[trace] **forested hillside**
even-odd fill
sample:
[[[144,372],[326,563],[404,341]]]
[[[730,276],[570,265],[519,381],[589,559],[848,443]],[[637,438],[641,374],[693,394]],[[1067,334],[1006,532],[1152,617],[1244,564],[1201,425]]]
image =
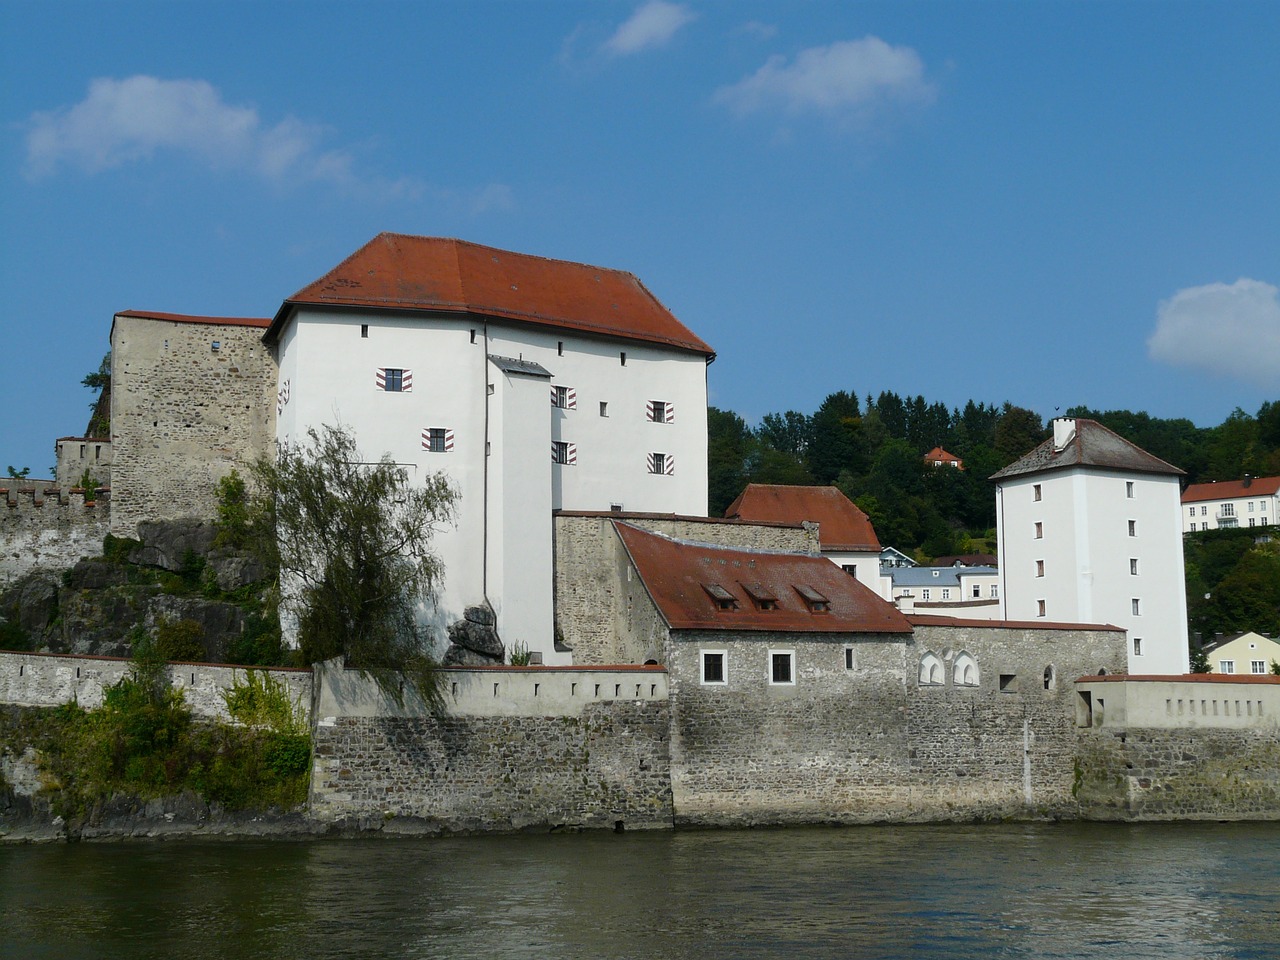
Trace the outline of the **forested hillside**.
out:
[[[1048,426],[1038,413],[1017,406],[970,401],[960,408],[885,391],[874,397],[841,391],[829,395],[812,415],[792,410],[766,415],[754,429],[732,411],[709,409],[709,499],[711,514],[719,516],[748,483],[835,484],[870,515],[882,543],[928,558],[977,550],[994,551],[994,488],[987,478],[1048,437]],[[1188,472],[1184,483],[1280,474],[1280,402],[1267,402],[1253,415],[1237,409],[1219,426],[1202,428],[1185,419],[1159,419],[1140,412],[1070,408],[1064,415],[1094,418],[1125,438]],[[923,454],[939,445],[965,462],[963,470],[926,466]]]

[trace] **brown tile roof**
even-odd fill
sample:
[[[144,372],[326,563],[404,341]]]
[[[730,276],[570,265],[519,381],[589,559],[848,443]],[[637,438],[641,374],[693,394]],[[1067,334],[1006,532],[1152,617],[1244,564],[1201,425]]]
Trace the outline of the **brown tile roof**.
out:
[[[613,524],[651,598],[671,629],[836,633],[911,633],[911,626],[898,610],[825,558],[804,555],[769,553],[675,541],[617,521]],[[830,605],[827,612],[812,612],[801,588],[826,598]],[[713,597],[719,587],[735,601],[735,609],[721,610]],[[751,596],[776,597],[776,609],[760,609]]]
[[[1109,624],[1060,622],[1043,620],[998,620],[976,619],[934,614],[910,614],[905,617],[914,626],[951,626],[978,629],[1066,630],[1071,631],[1094,631],[1125,632],[1125,628]]]
[[[322,277],[284,301],[265,338],[273,340],[298,304],[414,311],[462,312],[565,329],[587,334],[662,344],[714,356],[714,350],[682,324],[632,273],[512,252],[455,239],[381,233]]]
[[[269,318],[219,317],[187,315],[148,311],[130,310],[118,311],[116,316],[167,321],[171,322],[201,324],[210,324],[267,328],[271,322]]]
[[[924,455],[923,459],[928,462],[933,463],[940,461],[945,464],[949,465],[952,461],[962,465],[963,461],[958,457],[946,451],[938,445]]]
[[[726,511],[725,517],[760,522],[779,522],[795,524],[805,521],[818,522],[822,550],[879,551],[881,546],[868,516],[835,486],[804,486],[761,484],[752,483],[747,487]]]
[[[1095,466],[1137,473],[1182,475],[1184,471],[1148,453],[1097,422],[1077,417],[1073,436],[1060,451],[1055,449],[1055,439],[1051,437],[1014,463],[993,474],[990,479],[994,480],[1079,466]]]
[[[1181,499],[1183,503],[1232,499],[1275,495],[1280,489],[1280,477],[1253,478],[1246,487],[1243,480],[1213,482],[1189,485],[1182,495]]]

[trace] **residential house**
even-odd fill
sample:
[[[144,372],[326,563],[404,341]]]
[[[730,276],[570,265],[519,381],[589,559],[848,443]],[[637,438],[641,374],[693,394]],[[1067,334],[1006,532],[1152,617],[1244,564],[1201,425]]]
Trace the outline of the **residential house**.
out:
[[[996,620],[1003,616],[999,595],[999,570],[994,566],[974,566],[952,565],[887,568],[885,572],[891,581],[892,599],[899,608],[907,613],[916,612],[950,616],[966,619]]]
[[[1184,674],[1189,669],[1186,602],[1181,527],[1176,520],[1182,470],[1151,455],[1096,422],[1081,418],[1055,418],[1052,437],[992,477],[996,482],[1002,617],[1007,619],[1110,623],[1128,630],[1128,667],[1134,674]]]
[[[926,463],[936,467],[939,466],[949,466],[958,469],[963,469],[963,460],[947,451],[939,446],[934,448],[925,454],[923,458]]]
[[[1245,632],[1223,637],[1219,636],[1202,648],[1208,660],[1210,673],[1232,675],[1271,675],[1274,664],[1280,664],[1280,642],[1270,637],[1253,632]]]
[[[1256,478],[1246,476],[1243,480],[1200,483],[1189,485],[1182,495],[1182,531],[1187,532],[1248,527],[1262,528],[1275,524],[1280,511],[1280,476]]]

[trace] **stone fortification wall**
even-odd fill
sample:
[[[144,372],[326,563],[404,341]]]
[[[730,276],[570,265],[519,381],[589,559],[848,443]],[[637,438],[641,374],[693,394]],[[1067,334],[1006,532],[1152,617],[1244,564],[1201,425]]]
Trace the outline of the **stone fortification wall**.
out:
[[[0,587],[36,569],[62,569],[70,566],[82,557],[99,555],[108,529],[109,491],[98,491],[96,501],[86,502],[84,493],[78,490],[62,491],[56,488],[0,488]]]
[[[109,439],[96,438],[67,437],[56,440],[57,457],[55,471],[57,485],[65,489],[79,486],[86,470],[98,487],[109,487],[111,482],[112,446]]]
[[[638,615],[636,597],[644,594],[612,525],[615,519],[677,539],[737,547],[816,555],[820,553],[816,524],[797,526],[657,515],[559,512],[555,517],[555,608],[558,640],[572,649],[575,665],[640,663],[648,659],[660,659],[661,639],[656,629],[636,630],[633,622]]]
[[[1117,668],[1125,661],[1125,637],[1121,631],[1031,629],[978,624],[916,626],[915,635],[798,635],[676,631],[670,645],[673,790],[677,824],[734,826],[789,823],[959,820],[1075,814],[1073,782],[1078,735],[1070,678],[1084,672],[1083,665]],[[721,686],[700,683],[700,652],[724,650],[728,681]],[[769,653],[780,650],[795,651],[795,684],[770,684]],[[935,682],[921,682],[921,664],[932,667],[935,658],[938,669],[925,674]],[[1046,689],[1045,666],[1053,666]]]
[[[668,721],[664,670],[592,671],[549,668],[446,669],[447,713],[435,718],[418,704],[395,705],[361,674],[326,665],[319,672],[310,815],[324,821],[410,819],[417,829],[457,832],[565,828],[670,829],[672,813],[667,744]]]
[[[19,706],[52,707],[73,701],[90,710],[102,704],[104,690],[128,674],[131,665],[128,659],[0,652],[0,702]],[[181,691],[194,716],[225,721],[229,720],[221,692],[233,686],[237,679],[243,681],[247,668],[196,663],[172,663],[168,669],[173,686]],[[275,678],[287,684],[291,697],[309,715],[311,710],[312,674],[309,669],[253,668],[267,671]]]
[[[119,314],[112,329],[112,473],[115,492],[111,514],[111,533],[135,538],[139,521],[190,517],[209,518],[214,515],[217,481],[272,449],[276,408],[276,364],[271,352],[261,343],[262,326],[225,322],[192,322]]]

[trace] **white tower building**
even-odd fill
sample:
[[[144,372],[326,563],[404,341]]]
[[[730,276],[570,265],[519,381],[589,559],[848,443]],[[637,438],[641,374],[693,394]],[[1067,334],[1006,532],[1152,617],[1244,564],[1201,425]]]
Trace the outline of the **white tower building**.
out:
[[[1053,421],[1053,437],[991,478],[997,481],[997,514],[1003,618],[1111,624],[1128,630],[1130,674],[1183,674],[1189,670],[1187,619],[1182,540],[1179,478],[1183,471],[1149,454],[1094,421],[1062,417]]]
[[[366,456],[390,455],[418,478],[443,469],[461,491],[455,526],[436,535],[446,576],[433,623],[437,636],[469,606],[489,601],[505,643],[523,642],[547,664],[572,663],[572,655],[554,644],[552,514],[555,509],[638,511],[705,515],[707,504],[706,367],[715,355],[630,273],[515,253],[450,239],[381,234],[323,277],[284,302],[264,337],[279,359],[277,441],[288,442],[323,424],[342,424],[353,432]]]

